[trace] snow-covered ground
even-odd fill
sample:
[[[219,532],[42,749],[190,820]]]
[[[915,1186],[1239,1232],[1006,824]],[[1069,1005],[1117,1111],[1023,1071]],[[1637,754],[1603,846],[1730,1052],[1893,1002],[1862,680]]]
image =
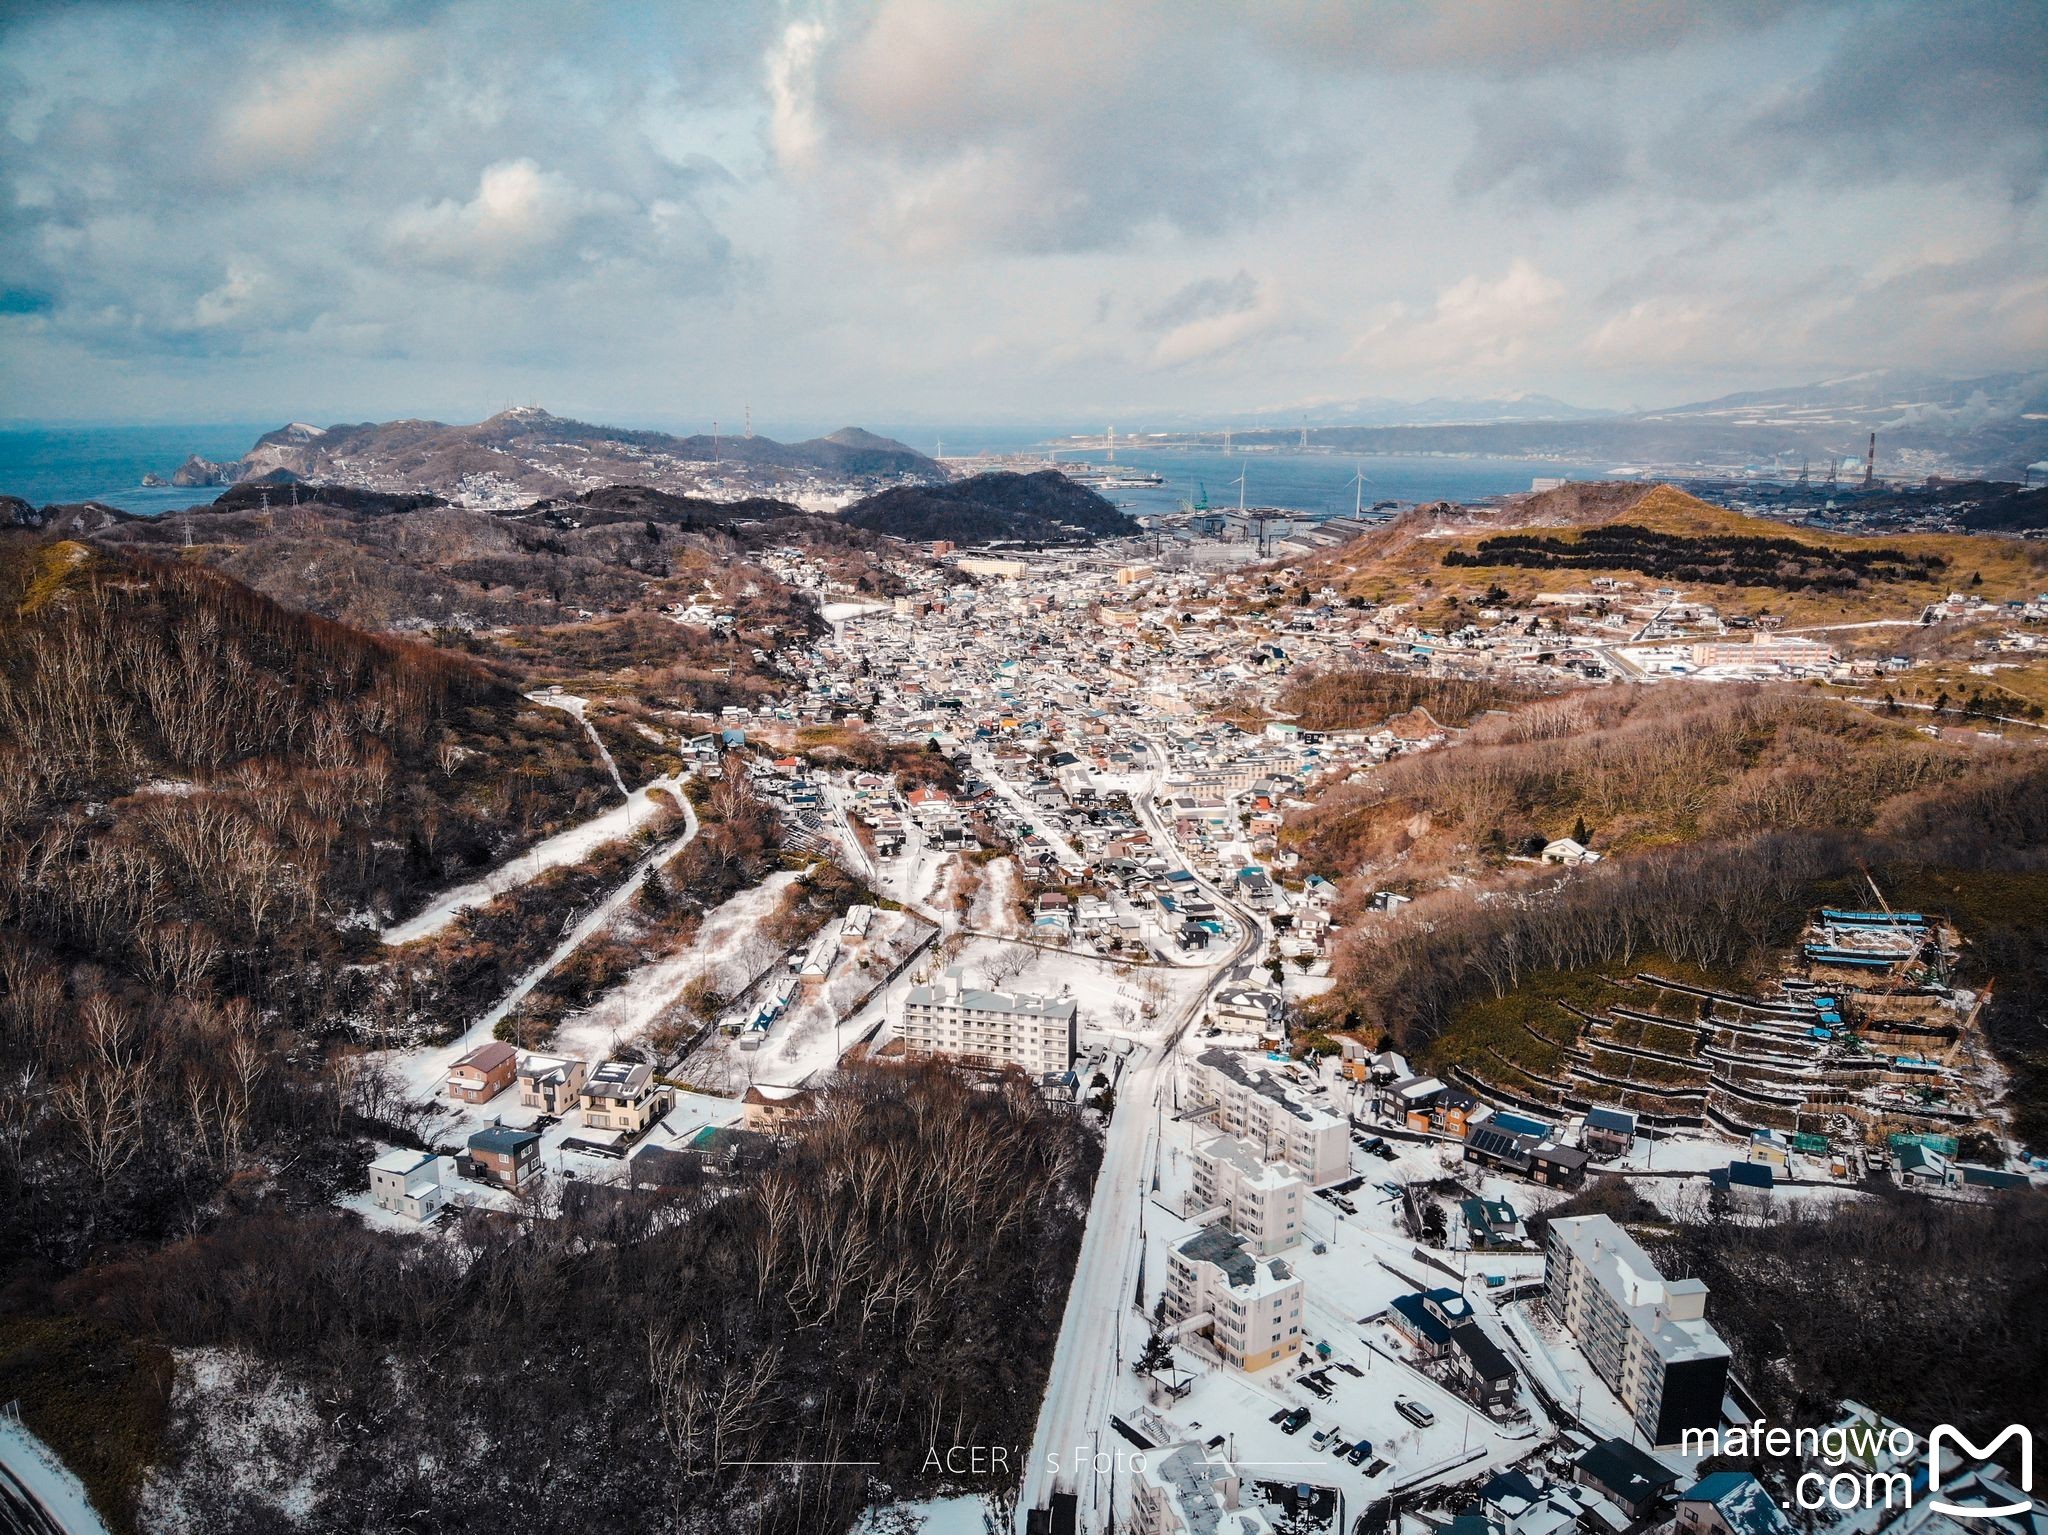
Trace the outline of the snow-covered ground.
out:
[[[684,1067],[689,1079],[714,1091],[737,1093],[754,1084],[794,1087],[835,1068],[843,1053],[877,1025],[899,1013],[904,992],[918,981],[917,965],[849,1015],[849,1010],[932,929],[912,912],[877,911],[866,945],[857,950],[841,949],[823,983],[812,990],[798,990],[789,1010],[775,1023],[755,1049],[742,1049],[737,1039],[721,1034],[708,1041]],[[751,1014],[759,1000],[742,1011]]]
[[[83,1485],[54,1452],[12,1415],[0,1415],[0,1522],[5,1522],[10,1499],[32,1500],[65,1535],[107,1535],[107,1529],[88,1497]]]
[[[652,795],[658,791],[688,808],[678,779],[658,779],[628,795],[624,802],[591,819],[543,841],[482,877],[455,887],[430,901],[418,914],[384,929],[381,936],[384,943],[397,946],[436,934],[458,914],[526,884],[548,870],[587,859],[601,844],[628,837],[651,818],[656,807]]]
[[[852,1526],[852,1535],[986,1535],[989,1503],[981,1496],[955,1496],[891,1504],[868,1510]]]
[[[683,949],[640,966],[591,1007],[565,1017],[547,1047],[550,1052],[590,1060],[601,1059],[638,1040],[687,986],[701,976],[723,993],[733,994],[773,956],[776,947],[756,930],[797,874],[780,870],[756,886],[741,892],[707,914],[692,942]]]
[[[614,918],[638,894],[642,872],[668,860],[697,833],[698,821],[686,799],[682,804],[686,823],[682,832],[643,855],[610,894],[596,904],[544,958],[526,972],[504,996],[451,1043],[427,1049],[390,1051],[380,1058],[393,1067],[417,1098],[438,1097],[450,1066],[472,1050],[494,1038],[496,1025],[518,1005],[546,975]]]

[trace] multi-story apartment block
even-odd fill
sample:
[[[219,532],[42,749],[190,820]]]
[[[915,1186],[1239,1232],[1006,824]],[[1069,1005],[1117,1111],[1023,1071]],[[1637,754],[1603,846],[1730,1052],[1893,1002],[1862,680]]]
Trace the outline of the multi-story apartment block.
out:
[[[1061,1073],[1069,1068],[1077,1047],[1077,1009],[1073,999],[967,988],[958,966],[949,968],[937,984],[912,988],[904,1002],[903,1043],[908,1056],[945,1055],[984,1065],[1017,1065],[1034,1074]]]
[[[1137,1535],[1220,1535],[1224,1530],[1265,1528],[1265,1520],[1259,1519],[1255,1525],[1232,1520],[1226,1524],[1224,1516],[1240,1508],[1241,1478],[1219,1449],[1210,1449],[1195,1441],[1183,1441],[1136,1457],[1133,1476],[1134,1525]]]
[[[1676,1444],[1686,1428],[1711,1428],[1720,1421],[1730,1350],[1704,1317],[1708,1287],[1698,1279],[1665,1280],[1642,1249],[1610,1217],[1589,1215],[1550,1222],[1545,1267],[1546,1302],[1553,1315],[1576,1337],[1589,1362],[1615,1392],[1650,1445]]]
[[[1264,1162],[1251,1142],[1223,1135],[1195,1148],[1193,1158],[1194,1209],[1202,1211],[1220,1210],[1225,1223],[1261,1254],[1277,1253],[1305,1236],[1304,1209],[1310,1186],[1288,1166]]]
[[[1265,1068],[1247,1064],[1245,1058],[1231,1051],[1213,1049],[1204,1052],[1189,1066],[1185,1081],[1192,1111],[1211,1110],[1211,1123],[1224,1133],[1249,1141],[1263,1160],[1284,1162],[1315,1186],[1343,1180],[1350,1172],[1349,1128],[1343,1120],[1304,1102],[1278,1074]]]
[[[1169,1248],[1169,1271],[1165,1295],[1167,1320],[1178,1324],[1178,1333],[1206,1333],[1225,1362],[1246,1373],[1263,1369],[1300,1346],[1305,1287],[1283,1259],[1271,1257],[1257,1258],[1245,1250],[1245,1239],[1217,1224],[1200,1230]]]

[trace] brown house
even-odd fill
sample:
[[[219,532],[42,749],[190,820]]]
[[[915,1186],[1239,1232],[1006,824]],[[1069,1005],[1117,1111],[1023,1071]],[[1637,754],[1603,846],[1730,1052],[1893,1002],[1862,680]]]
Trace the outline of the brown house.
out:
[[[501,1126],[493,1126],[470,1135],[467,1145],[474,1175],[516,1192],[541,1171],[540,1149],[541,1139],[537,1133]]]
[[[486,1103],[513,1083],[517,1065],[517,1053],[511,1045],[494,1041],[477,1048],[458,1060],[449,1070],[447,1077],[447,1094],[456,1100],[474,1104]]]
[[[779,1133],[810,1112],[814,1095],[807,1089],[756,1085],[750,1087],[742,1098],[745,1129],[767,1133]]]

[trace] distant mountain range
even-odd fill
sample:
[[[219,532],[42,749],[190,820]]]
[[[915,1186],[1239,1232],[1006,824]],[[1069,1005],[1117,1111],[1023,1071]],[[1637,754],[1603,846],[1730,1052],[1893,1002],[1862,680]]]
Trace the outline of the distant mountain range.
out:
[[[1430,401],[1389,411],[1387,422],[1309,426],[1306,433],[1311,447],[1358,453],[1449,453],[1637,465],[1733,468],[1775,465],[1792,471],[1805,461],[1822,474],[1829,459],[1862,460],[1876,432],[1879,473],[1915,477],[1934,474],[2019,480],[2028,466],[2048,459],[2048,372],[2014,373],[1959,380],[1881,369],[1806,385],[1738,393],[1700,402],[1631,413],[1594,413],[1537,396],[1517,401]],[[1232,432],[1237,443],[1285,446],[1300,440],[1299,426]]]
[[[822,477],[843,484],[902,479],[944,481],[945,473],[933,460],[899,442],[853,427],[791,445],[756,436],[685,436],[609,427],[554,416],[535,407],[513,408],[471,426],[419,420],[317,426],[296,422],[261,436],[245,456],[225,463],[192,458],[172,476],[172,484],[200,486],[303,481],[399,493],[431,493],[483,504],[509,504],[546,496],[573,495],[608,484],[640,484],[677,493],[787,486]]]
[[[1275,418],[1302,417],[1326,425],[1430,425],[1533,421],[1591,420],[1624,414],[1618,411],[1578,406],[1545,394],[1516,394],[1495,398],[1456,398],[1434,397],[1415,402],[1376,397],[1321,404],[1311,407],[1279,407],[1251,412],[1244,420],[1255,429],[1271,426]]]

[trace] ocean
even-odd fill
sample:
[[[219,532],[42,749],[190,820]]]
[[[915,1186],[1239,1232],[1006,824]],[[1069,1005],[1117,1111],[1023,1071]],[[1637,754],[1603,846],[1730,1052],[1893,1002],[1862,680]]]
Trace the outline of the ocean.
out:
[[[38,506],[95,500],[133,512],[152,515],[210,501],[221,492],[214,488],[143,488],[142,475],[152,471],[166,478],[192,453],[217,460],[242,456],[271,425],[217,424],[182,426],[49,428],[0,430],[0,494],[15,495]]]
[[[1135,515],[1167,513],[1204,496],[1216,507],[1237,505],[1239,473],[1245,475],[1244,503],[1321,516],[1347,515],[1355,505],[1354,471],[1364,470],[1364,502],[1470,501],[1528,489],[1533,477],[1603,478],[1607,467],[1501,459],[1418,456],[1337,456],[1321,453],[1123,448],[1118,467],[1162,473],[1164,486],[1107,488],[1102,493]],[[0,491],[40,505],[95,500],[147,516],[207,502],[220,492],[210,488],[143,488],[139,482],[147,471],[167,477],[192,452],[214,460],[241,456],[269,426],[246,424],[18,429],[0,431]],[[891,433],[929,453],[942,440],[948,455],[1042,451],[1046,436],[970,429],[943,433],[926,428]],[[1104,452],[1061,452],[1062,460],[1104,462]]]
[[[1353,475],[1363,472],[1362,503],[1369,510],[1377,500],[1407,504],[1440,500],[1466,502],[1528,490],[1535,478],[1605,479],[1609,466],[1567,465],[1528,460],[1421,456],[1337,456],[1319,452],[1119,449],[1116,467],[1160,473],[1167,482],[1159,487],[1102,487],[1101,493],[1135,516],[1177,511],[1185,501],[1230,509],[1239,504],[1239,476],[1243,475],[1243,503],[1248,507],[1273,507],[1310,516],[1349,516],[1361,500]],[[1106,461],[1104,452],[1063,453],[1060,460]]]

